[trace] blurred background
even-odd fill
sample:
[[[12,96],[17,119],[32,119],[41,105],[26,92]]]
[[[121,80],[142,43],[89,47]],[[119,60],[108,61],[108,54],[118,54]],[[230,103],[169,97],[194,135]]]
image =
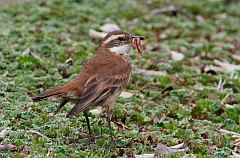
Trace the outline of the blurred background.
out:
[[[134,0],[127,1],[121,0],[112,1],[102,0],[47,0],[0,0],[0,143],[0,157],[25,157],[30,156],[45,157],[132,157],[138,154],[155,153],[155,147],[159,144],[168,147],[183,143],[184,152],[167,152],[168,157],[222,157],[239,156],[240,148],[240,35],[240,2],[236,0]],[[95,135],[104,135],[96,143],[89,146],[84,145],[87,132],[86,124],[81,113],[78,117],[71,119],[65,119],[66,112],[71,108],[71,104],[65,107],[62,113],[55,116],[48,114],[55,110],[57,105],[56,101],[44,101],[37,103],[31,102],[31,96],[41,93],[48,89],[59,86],[74,78],[89,57],[94,54],[103,33],[116,28],[120,28],[131,33],[148,37],[143,44],[143,55],[139,56],[135,50],[131,51],[133,74],[131,82],[125,89],[126,93],[118,99],[113,118],[114,133],[117,140],[117,148],[111,152],[106,152],[109,143],[108,130],[105,120],[93,113],[90,118]]]

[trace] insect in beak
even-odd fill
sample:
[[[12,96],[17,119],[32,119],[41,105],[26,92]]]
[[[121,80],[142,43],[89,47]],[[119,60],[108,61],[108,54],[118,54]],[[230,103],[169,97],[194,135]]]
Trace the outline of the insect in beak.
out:
[[[146,39],[145,38],[144,36],[133,36],[133,41],[132,41],[134,45],[134,47],[136,47],[138,51],[138,53],[142,55],[141,41],[142,40]]]

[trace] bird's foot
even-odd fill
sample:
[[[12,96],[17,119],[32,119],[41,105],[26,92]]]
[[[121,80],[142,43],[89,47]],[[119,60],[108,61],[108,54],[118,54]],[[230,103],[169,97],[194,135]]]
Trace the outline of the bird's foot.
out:
[[[114,139],[111,139],[109,149],[112,150],[116,147],[116,143]]]
[[[93,136],[89,136],[87,140],[86,145],[94,144],[95,142],[95,138]]]
[[[57,109],[58,110],[53,111],[52,114],[55,115],[59,113],[61,111]]]

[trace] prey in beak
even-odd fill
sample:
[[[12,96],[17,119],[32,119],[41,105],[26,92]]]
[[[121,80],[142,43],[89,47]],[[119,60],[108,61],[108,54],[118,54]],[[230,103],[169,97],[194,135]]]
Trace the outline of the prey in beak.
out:
[[[141,41],[142,40],[146,39],[145,38],[144,36],[133,36],[133,41],[132,41],[135,48],[137,48],[139,54],[142,54]]]

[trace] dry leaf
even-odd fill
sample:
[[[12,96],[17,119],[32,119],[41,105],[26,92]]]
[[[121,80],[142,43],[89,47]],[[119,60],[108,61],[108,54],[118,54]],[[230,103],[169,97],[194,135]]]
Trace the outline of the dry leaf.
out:
[[[123,91],[122,92],[120,95],[120,97],[127,98],[129,98],[133,96],[134,94],[134,93]]]
[[[172,146],[169,148],[178,149],[183,148],[185,143],[181,143],[174,146]]]
[[[197,157],[193,154],[186,154],[181,158],[195,158]]]
[[[165,33],[163,33],[159,35],[159,39],[164,40],[168,38],[168,35]]]
[[[232,137],[234,141],[234,146],[240,147],[240,136],[234,135]]]
[[[237,106],[235,105],[225,104],[224,106],[227,108],[235,108]]]
[[[22,52],[22,55],[25,56],[32,56],[42,62],[44,61],[40,58],[40,57],[33,53],[33,51],[29,48],[28,48]]]
[[[197,21],[201,23],[204,23],[205,21],[206,20],[202,17],[204,16],[198,15],[197,14],[196,19]]]
[[[67,66],[72,66],[73,64],[73,59],[72,58],[68,58],[65,62],[65,64],[69,65]]]
[[[212,65],[208,65],[210,66],[206,66],[203,68],[203,72],[209,73],[215,75],[217,71],[218,72],[226,72],[220,67],[214,66]]]
[[[176,13],[180,12],[180,10],[176,8],[177,7],[171,5],[171,6],[163,8],[155,9],[151,11],[151,15],[153,15],[167,13],[178,14]]]
[[[217,132],[224,133],[238,136],[240,137],[240,134],[235,132],[229,131],[224,129],[220,129],[216,131],[219,131]]]
[[[115,127],[116,125],[116,129],[121,130],[125,130],[130,131],[130,128],[126,126],[121,122],[115,121],[113,121],[114,125]]]
[[[214,60],[214,63],[219,66],[220,66],[223,72],[228,73],[232,73],[237,70],[240,70],[240,65],[234,65],[227,62],[222,62],[218,60]]]
[[[89,32],[89,36],[93,38],[101,39],[105,37],[107,33],[101,32],[95,31],[97,30],[90,29]]]
[[[106,23],[108,24],[105,24],[99,28],[104,32],[95,31],[97,30],[91,29],[89,31],[89,36],[93,38],[101,39],[105,37],[107,33],[111,32],[112,31],[121,30],[121,29],[118,25],[110,23]]]
[[[234,151],[237,151],[239,149],[240,145],[240,134],[239,133],[226,130],[222,129],[220,129],[216,131],[223,133],[230,134],[232,135],[233,142],[234,147],[235,146],[234,150],[232,150],[232,156],[230,157],[235,158],[240,158],[240,155]]]
[[[141,155],[134,155],[134,158],[154,158],[154,154],[143,154]]]
[[[219,69],[219,67],[214,68],[214,67],[212,68],[212,65],[209,66],[208,65],[206,65],[201,68],[201,73],[207,73],[207,74],[211,74],[211,75],[217,75],[217,72],[216,71],[219,71],[219,70],[216,70],[216,68]],[[220,70],[221,71],[221,70]]]
[[[165,114],[160,114],[159,118],[160,117],[158,120],[160,122],[162,122],[167,118]]]
[[[7,143],[0,145],[0,153],[3,152],[11,151],[16,149],[16,146],[10,143]]]
[[[136,155],[133,157],[138,158],[147,158],[162,157],[175,153],[180,152],[186,152],[189,150],[185,148],[182,147],[184,147],[184,143],[179,144],[174,146],[168,147],[167,145],[159,143],[157,146],[156,151],[156,153],[154,154],[148,154]]]
[[[240,56],[238,55],[233,54],[232,57],[234,59],[238,61],[240,61]]]
[[[152,70],[148,70],[137,68],[138,73],[139,73],[144,76],[147,77],[154,77],[165,76],[166,74],[166,72],[156,71]]]
[[[48,137],[38,131],[34,130],[28,130],[25,132],[35,134],[37,135],[45,138],[48,139]]]
[[[152,45],[148,44],[145,46],[145,50],[150,51],[156,51],[160,48],[159,47],[158,45],[154,45],[150,44]]]
[[[11,128],[9,127],[8,127],[4,129],[0,132],[0,138],[3,137],[4,137],[11,132]]]
[[[171,56],[172,60],[176,61],[180,61],[184,59],[184,54],[174,51],[170,51]]]
[[[240,155],[237,153],[233,151],[232,152],[232,158],[240,158]]]
[[[96,116],[100,116],[103,112],[103,108],[102,107],[98,107],[95,109],[90,110],[91,113]]]
[[[28,48],[22,52],[22,55],[32,55],[33,53],[31,49],[29,48]]]
[[[121,29],[118,25],[111,23],[107,23],[100,27],[100,28],[102,31],[107,33],[118,30],[122,30]]]
[[[156,152],[155,156],[166,156],[174,153],[181,152],[186,152],[189,150],[185,148],[183,148],[184,144],[184,143],[179,144],[175,146],[169,147],[167,145],[159,143],[157,146]]]

